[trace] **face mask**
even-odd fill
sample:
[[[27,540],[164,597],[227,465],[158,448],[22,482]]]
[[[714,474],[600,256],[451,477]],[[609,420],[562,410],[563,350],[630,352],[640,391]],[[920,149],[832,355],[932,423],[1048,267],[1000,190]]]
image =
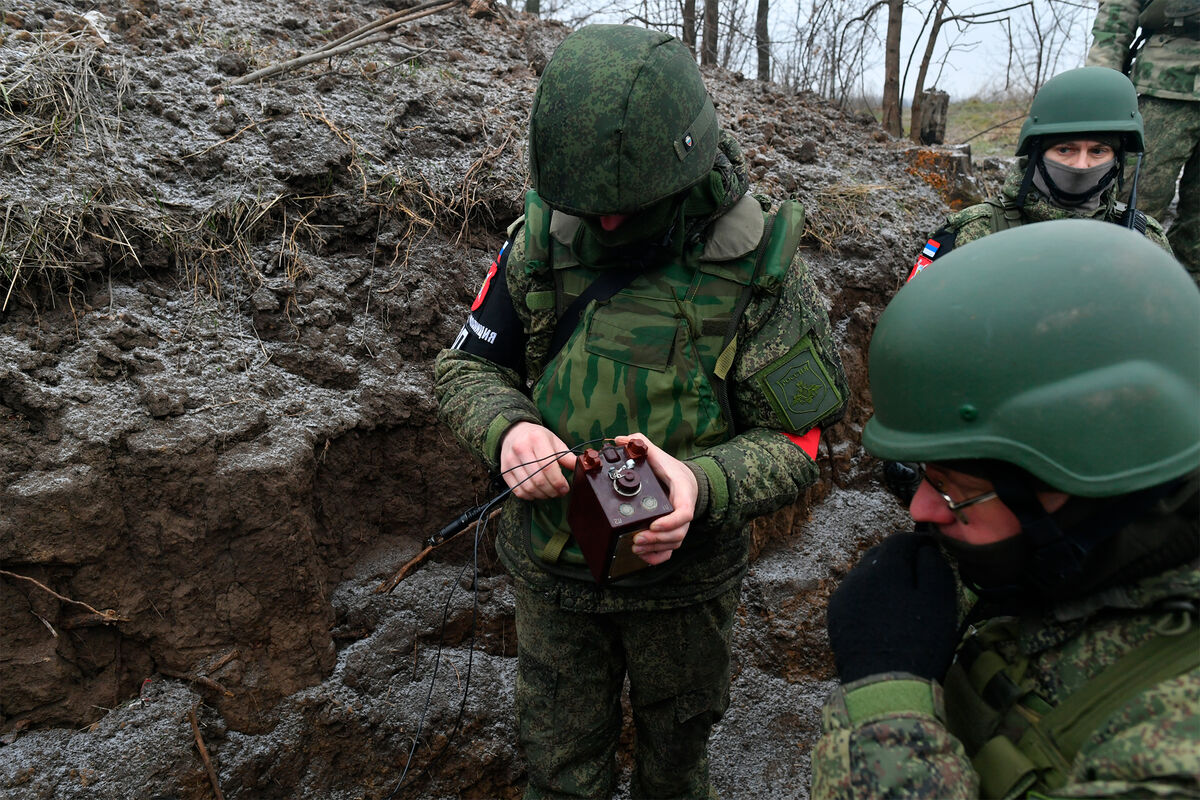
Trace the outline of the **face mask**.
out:
[[[1020,534],[1001,541],[985,545],[973,545],[946,536],[938,531],[936,535],[938,540],[957,562],[960,576],[967,585],[980,596],[997,599],[1017,597],[1029,593],[1028,580],[1032,555],[1026,536]]]
[[[1114,160],[1088,168],[1078,168],[1060,164],[1042,156],[1033,178],[1033,185],[1055,204],[1065,208],[1076,209],[1087,212],[1095,211],[1100,206],[1100,198],[1103,192],[1116,176],[1118,168]],[[1071,195],[1084,195],[1095,190],[1089,197],[1083,198]]]

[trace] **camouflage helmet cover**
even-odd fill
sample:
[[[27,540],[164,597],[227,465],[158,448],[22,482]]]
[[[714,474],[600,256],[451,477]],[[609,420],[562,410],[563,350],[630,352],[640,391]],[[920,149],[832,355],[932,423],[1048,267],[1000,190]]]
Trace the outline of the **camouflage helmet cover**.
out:
[[[1045,83],[1036,95],[1020,132],[1016,155],[1021,156],[1030,154],[1034,138],[1076,133],[1112,133],[1120,135],[1124,149],[1130,152],[1144,152],[1143,120],[1138,108],[1137,92],[1131,81],[1120,72],[1106,67],[1095,66],[1070,70],[1055,76]]]
[[[883,312],[869,347],[869,370],[874,413],[862,432],[863,446],[881,458],[903,461],[997,460],[1016,465],[1057,489],[1080,496],[1117,496],[1162,483],[1200,468],[1200,294],[1183,267],[1143,236],[1112,224],[1088,220],[1058,220],[1023,226],[980,239],[941,258],[904,287]]]
[[[532,185],[545,202],[559,211],[586,216],[633,213],[648,207],[697,183],[709,173],[717,155],[718,129],[716,112],[692,55],[680,41],[662,32],[624,25],[590,25],[570,35],[559,45],[540,80],[531,111],[529,138],[529,160]]]

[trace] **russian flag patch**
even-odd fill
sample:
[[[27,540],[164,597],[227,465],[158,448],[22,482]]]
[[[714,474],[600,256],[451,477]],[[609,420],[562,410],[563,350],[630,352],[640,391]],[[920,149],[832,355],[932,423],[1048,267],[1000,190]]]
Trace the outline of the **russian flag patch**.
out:
[[[940,243],[930,238],[927,242],[922,251],[922,255],[932,260],[936,257],[937,252],[940,247]]]

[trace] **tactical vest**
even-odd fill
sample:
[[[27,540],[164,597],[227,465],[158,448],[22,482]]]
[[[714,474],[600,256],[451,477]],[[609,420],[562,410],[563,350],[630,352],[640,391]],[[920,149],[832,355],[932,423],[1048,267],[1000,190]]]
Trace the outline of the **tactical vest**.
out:
[[[981,798],[1021,798],[1032,792],[1052,793],[1069,780],[1074,760],[1087,740],[1114,713],[1139,693],[1200,666],[1200,629],[1197,625],[1195,600],[1178,602],[1185,624],[1155,627],[1148,640],[1129,651],[1055,706],[1022,683],[1029,664],[1025,657],[1005,658],[1001,653],[1016,651],[1017,622],[1010,618],[992,620],[970,634],[961,645],[959,653],[944,682],[948,727],[963,743],[980,780]],[[1163,620],[1174,620],[1177,614],[1165,615]]]
[[[531,313],[528,362],[534,383],[530,394],[545,424],[570,447],[639,431],[680,460],[732,437],[735,426],[725,398],[725,379],[736,354],[738,321],[754,291],[776,294],[798,248],[804,217],[803,207],[790,200],[769,216],[749,194],[718,220],[707,240],[685,246],[682,256],[638,275],[609,297],[588,301],[576,326],[559,351],[549,352],[550,333],[566,308],[605,272],[582,264],[571,246],[580,229],[580,219],[549,210],[534,191],[527,193],[524,222],[526,266],[532,280],[525,301]],[[580,550],[570,538],[566,520],[569,496],[533,504],[529,545],[536,561],[551,571],[590,581]],[[651,582],[667,571],[655,567],[625,579],[626,583]]]
[[[1010,197],[1004,196],[998,203],[995,197],[983,201],[991,207],[991,216],[990,221],[993,234],[1022,225],[1025,221],[1020,209]],[[1143,235],[1147,235],[1147,216],[1144,212],[1135,209],[1132,213],[1134,217],[1133,226],[1129,225],[1128,216],[1130,212],[1126,204],[1119,202],[1114,207],[1119,214],[1117,218],[1104,220],[1139,232]]]

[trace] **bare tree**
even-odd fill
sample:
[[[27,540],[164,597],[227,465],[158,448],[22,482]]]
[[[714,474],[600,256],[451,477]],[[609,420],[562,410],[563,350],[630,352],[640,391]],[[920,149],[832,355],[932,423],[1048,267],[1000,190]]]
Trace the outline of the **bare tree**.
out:
[[[761,81],[769,81],[771,76],[771,64],[770,39],[768,19],[769,13],[769,0],[758,0],[755,29],[755,37],[757,57],[757,78]]]
[[[718,27],[719,23],[719,10],[717,0],[704,0],[703,27],[700,64],[708,66],[717,64]]]
[[[682,4],[682,25],[681,40],[695,56],[696,50],[696,0],[684,0]]]
[[[888,14],[887,31],[885,39],[885,68],[882,105],[884,129],[892,136],[899,137],[903,134],[900,103],[900,48],[902,17],[904,4],[903,0],[888,0]]]
[[[1034,95],[1044,82],[1059,71],[1068,47],[1076,42],[1081,34],[1085,40],[1090,25],[1084,23],[1091,19],[1088,8],[1074,2],[1047,0],[1041,3],[1031,3],[1030,13],[1020,19],[1014,32],[1010,27],[1007,31],[1010,51],[1015,55],[1009,74],[1020,87]],[[1081,58],[1071,67],[1083,64]]]
[[[932,21],[927,15],[926,22],[931,23],[924,55],[920,63],[911,103],[910,124],[910,138],[915,142],[921,142],[921,118],[924,90],[924,85],[929,66],[943,21],[943,15],[949,0],[936,0],[932,10]],[[907,79],[907,67],[904,74]]]

